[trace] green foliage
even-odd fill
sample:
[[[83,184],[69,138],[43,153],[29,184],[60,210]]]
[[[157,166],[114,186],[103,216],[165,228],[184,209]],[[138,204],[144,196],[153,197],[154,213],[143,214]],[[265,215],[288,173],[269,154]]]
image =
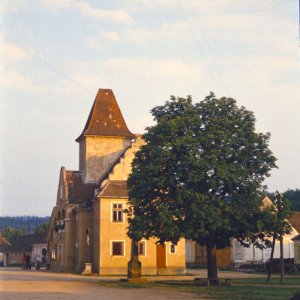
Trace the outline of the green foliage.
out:
[[[287,190],[287,191],[283,193],[284,198],[288,199],[290,202],[291,206],[291,210],[294,211],[300,211],[300,189],[297,189],[293,190]]]
[[[42,224],[49,222],[50,218],[48,217],[27,216],[17,216],[11,217],[5,216],[7,217],[0,217],[0,231],[1,231],[10,226],[17,229],[22,229],[28,233],[33,233],[37,227],[41,225]]]
[[[49,224],[50,223],[45,223],[43,224],[42,224],[36,228],[34,233],[37,234],[46,234],[48,232]]]
[[[8,242],[12,243],[18,238],[28,233],[23,229],[14,228],[10,226],[9,226],[2,231],[1,230],[1,234]]]
[[[129,193],[131,208],[129,212],[130,219],[129,236],[138,240],[142,238],[158,237],[160,244],[169,241],[176,243],[181,237],[191,239],[200,244],[205,244],[209,241],[221,247],[225,246],[231,237],[235,237],[247,245],[254,239],[253,234],[258,232],[265,226],[261,221],[262,213],[260,209],[264,191],[262,184],[271,169],[275,167],[275,159],[268,147],[270,134],[255,133],[255,119],[253,113],[243,107],[239,108],[233,98],[225,98],[217,99],[212,93],[202,101],[193,105],[190,95],[186,99],[173,97],[163,105],[153,108],[151,112],[157,122],[156,126],[148,127],[144,137],[146,143],[136,155],[132,165],[133,171],[128,180]]]

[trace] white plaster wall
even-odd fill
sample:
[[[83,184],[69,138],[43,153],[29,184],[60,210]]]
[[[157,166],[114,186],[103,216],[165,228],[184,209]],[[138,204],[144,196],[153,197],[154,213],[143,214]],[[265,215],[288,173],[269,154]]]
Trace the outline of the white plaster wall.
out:
[[[241,246],[239,242],[235,240],[234,242],[235,244],[233,248],[234,250],[234,262],[235,262],[258,261],[265,262],[270,258],[271,254],[271,248],[269,248],[261,250],[257,248],[252,245],[248,248]],[[284,258],[294,258],[294,245],[292,241],[286,241],[283,245],[284,254]],[[274,258],[280,258],[280,243],[276,241],[274,252]]]

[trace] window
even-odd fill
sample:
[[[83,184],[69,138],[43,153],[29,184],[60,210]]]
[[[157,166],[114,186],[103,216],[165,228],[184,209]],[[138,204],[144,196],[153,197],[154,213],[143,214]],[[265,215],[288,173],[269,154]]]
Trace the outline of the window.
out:
[[[124,256],[124,242],[122,241],[113,241],[112,244],[112,255],[115,256]]]
[[[170,254],[175,254],[176,252],[176,245],[174,244],[170,244]]]
[[[123,203],[114,203],[112,209],[112,218],[113,222],[123,222]]]
[[[146,242],[144,241],[140,241],[138,244],[138,255],[145,256],[146,254]]]

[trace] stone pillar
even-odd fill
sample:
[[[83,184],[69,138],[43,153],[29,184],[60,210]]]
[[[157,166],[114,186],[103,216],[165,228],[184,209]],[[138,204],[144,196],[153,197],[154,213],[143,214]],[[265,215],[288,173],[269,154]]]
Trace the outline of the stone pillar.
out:
[[[132,238],[131,249],[131,259],[128,264],[128,279],[137,280],[141,279],[141,263],[138,259],[138,242],[133,239]]]
[[[68,216],[65,220],[65,230],[64,234],[65,238],[64,245],[64,270],[65,272],[69,272],[74,271],[75,251],[75,230],[74,225],[75,227],[74,220],[74,216],[72,212],[71,212],[69,218]]]

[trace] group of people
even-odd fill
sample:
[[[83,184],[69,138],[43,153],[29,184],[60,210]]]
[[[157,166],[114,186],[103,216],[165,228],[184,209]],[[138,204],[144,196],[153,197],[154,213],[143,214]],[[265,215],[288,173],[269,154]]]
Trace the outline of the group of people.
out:
[[[22,263],[22,270],[30,270],[31,268],[31,258],[29,254],[26,255],[25,252],[21,259]]]

